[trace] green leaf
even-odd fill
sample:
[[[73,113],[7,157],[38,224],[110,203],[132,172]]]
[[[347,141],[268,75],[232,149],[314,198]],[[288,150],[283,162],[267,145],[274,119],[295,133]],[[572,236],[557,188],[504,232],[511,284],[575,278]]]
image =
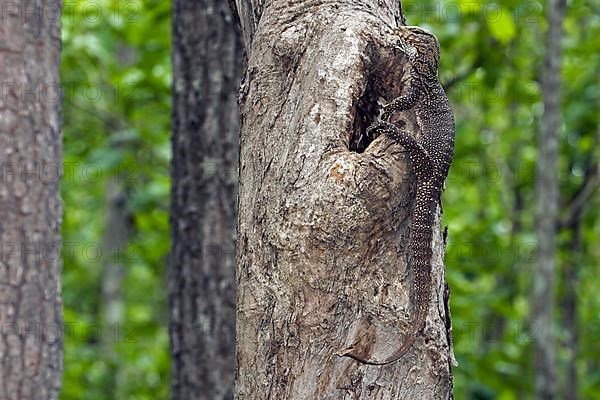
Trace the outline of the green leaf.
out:
[[[487,7],[483,9],[483,15],[486,20],[488,28],[494,38],[504,44],[508,43],[515,37],[516,31],[515,22],[514,24],[513,18],[510,12],[496,4],[494,7]]]

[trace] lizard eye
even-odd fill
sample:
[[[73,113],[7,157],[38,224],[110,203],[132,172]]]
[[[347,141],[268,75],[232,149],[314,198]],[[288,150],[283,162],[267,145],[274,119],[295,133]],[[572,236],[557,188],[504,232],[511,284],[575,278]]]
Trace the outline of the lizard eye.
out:
[[[417,55],[417,51],[415,47],[411,46],[409,47],[408,48],[407,55],[412,59],[416,57]]]

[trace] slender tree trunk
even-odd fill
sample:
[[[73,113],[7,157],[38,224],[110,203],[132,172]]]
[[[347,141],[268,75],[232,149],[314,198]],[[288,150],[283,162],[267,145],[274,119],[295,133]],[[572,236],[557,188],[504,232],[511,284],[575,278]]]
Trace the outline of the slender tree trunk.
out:
[[[108,184],[106,190],[106,212],[105,223],[106,229],[104,234],[103,243],[104,254],[102,288],[102,318],[104,327],[122,323],[124,315],[122,293],[122,282],[125,271],[125,251],[130,239],[131,231],[131,217],[127,209],[127,195],[121,182],[116,182],[111,180]],[[109,339],[107,344],[113,342]]]
[[[239,123],[236,96],[241,76],[241,44],[234,19],[230,13],[226,2],[187,0],[175,0],[173,16],[173,116],[172,209],[172,248],[168,280],[169,288],[170,334],[172,357],[172,398],[178,400],[212,400],[231,399],[233,395],[235,338],[234,334],[235,320],[235,237]]]
[[[60,224],[62,217],[62,205],[59,188],[62,159],[62,136],[60,122],[60,87],[59,78],[61,1],[39,0],[26,2],[0,1],[3,17],[0,29],[0,141],[2,172],[0,183],[0,322],[2,333],[0,343],[0,398],[7,400],[57,400],[62,374],[62,311],[60,279]],[[25,6],[29,10],[46,10],[49,14],[25,14]]]
[[[538,137],[539,154],[538,159],[538,175],[536,184],[537,198],[537,216],[538,264],[533,280],[533,322],[537,331],[537,338],[534,350],[535,398],[547,400],[555,398],[556,392],[556,366],[554,330],[555,287],[556,235],[559,196],[558,191],[558,131],[560,124],[560,73],[562,26],[564,15],[565,0],[550,0],[548,4],[548,26],[546,50],[542,75],[542,90],[544,98],[544,112]]]
[[[110,179],[106,187],[106,205],[105,228],[102,246],[103,252],[102,301],[101,319],[103,329],[122,331],[126,329],[123,325],[124,321],[123,278],[126,272],[127,262],[127,247],[129,243],[132,231],[131,216],[127,208],[127,202],[128,196],[122,180],[116,180]],[[115,339],[110,335],[103,335],[102,342],[104,349],[104,360],[108,362],[107,366],[110,371],[111,384],[107,388],[110,392],[106,394],[108,398],[118,394],[123,377],[118,366],[118,354],[115,348]]]
[[[564,307],[564,324],[566,335],[566,347],[568,354],[567,370],[565,382],[564,400],[577,400],[578,396],[577,370],[578,352],[577,304],[578,270],[577,266],[582,259],[580,256],[582,250],[581,233],[580,229],[581,215],[577,215],[569,228],[571,236],[568,245],[568,249],[570,257],[565,267],[565,284]]]
[[[577,294],[578,295],[580,265],[586,261],[583,256],[585,252],[582,234],[584,216],[586,208],[598,187],[600,179],[600,164],[594,159],[592,150],[585,167],[585,173],[583,182],[571,199],[561,222],[561,227],[566,228],[570,235],[566,249],[569,256],[565,263],[564,275],[563,323],[565,335],[565,346],[567,351],[566,364],[566,375],[563,399],[568,400],[577,400],[579,390],[578,386],[577,365],[579,358],[579,340]],[[595,149],[600,135],[595,138],[592,149]],[[598,131],[600,132],[600,125]]]
[[[389,100],[399,95],[406,61],[393,51],[395,40],[389,29],[402,20],[398,1],[296,1],[237,1],[249,61],[240,94],[241,124],[240,182],[237,263],[237,400],[293,399],[452,399],[450,333],[443,262],[444,243],[437,213],[433,244],[434,296],[426,326],[414,346],[399,362],[385,366],[369,366],[335,353],[359,341],[374,358],[384,358],[399,346],[409,318],[410,279],[407,272],[408,237],[414,194],[414,178],[402,148],[383,136],[368,146],[359,139],[375,116],[378,95]],[[407,127],[415,128],[414,114],[404,113]]]

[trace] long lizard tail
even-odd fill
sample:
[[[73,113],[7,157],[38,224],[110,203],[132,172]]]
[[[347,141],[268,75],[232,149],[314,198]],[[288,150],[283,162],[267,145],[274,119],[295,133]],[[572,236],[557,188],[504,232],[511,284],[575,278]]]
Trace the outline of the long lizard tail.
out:
[[[433,236],[432,225],[436,205],[434,201],[434,184],[432,180],[424,181],[417,180],[417,191],[415,205],[415,209],[411,226],[411,238],[410,245],[413,286],[414,312],[404,342],[398,350],[382,361],[367,358],[351,351],[341,355],[352,358],[363,363],[373,365],[383,365],[392,363],[400,359],[413,345],[419,332],[422,328],[428,314],[431,295],[431,269],[432,251],[431,244]]]

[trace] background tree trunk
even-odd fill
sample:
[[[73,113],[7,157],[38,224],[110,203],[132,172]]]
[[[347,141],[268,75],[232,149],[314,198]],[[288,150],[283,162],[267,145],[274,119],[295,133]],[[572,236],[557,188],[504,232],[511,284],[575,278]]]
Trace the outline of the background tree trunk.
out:
[[[578,360],[578,338],[579,334],[577,324],[578,320],[577,315],[577,293],[578,281],[577,276],[579,271],[578,266],[582,258],[580,255],[583,249],[581,237],[581,215],[577,215],[568,228],[571,236],[568,243],[571,259],[566,262],[564,275],[565,283],[564,303],[563,308],[564,316],[563,321],[566,335],[565,342],[565,346],[567,350],[567,361],[564,394],[564,400],[577,400],[578,396],[577,364]]]
[[[0,1],[3,17],[0,29],[0,79],[2,92],[0,100],[0,148],[2,152],[2,179],[0,183],[0,242],[2,246],[0,264],[0,325],[3,329],[0,344],[0,398],[10,400],[57,399],[62,373],[62,311],[60,279],[60,224],[62,217],[62,205],[59,186],[62,161],[62,138],[59,113],[61,100],[59,79],[61,2],[49,0],[25,2]],[[26,13],[25,7],[29,10],[45,10],[40,14]]]
[[[548,23],[547,42],[542,75],[542,88],[544,103],[544,112],[538,137],[539,155],[536,186],[537,197],[537,216],[538,264],[533,281],[533,303],[532,318],[537,334],[534,351],[535,395],[537,399],[553,399],[556,394],[556,364],[554,330],[555,286],[556,238],[559,194],[558,189],[558,130],[560,126],[560,69],[562,28],[565,0],[550,0],[548,4]]]
[[[238,144],[238,111],[236,99],[241,73],[241,44],[235,23],[225,2],[186,0],[175,0],[173,15],[173,113],[172,209],[172,249],[168,282],[169,288],[170,334],[172,357],[172,398],[179,400],[210,400],[229,399],[233,398],[235,298],[234,274]]]
[[[586,263],[585,256],[586,252],[585,241],[583,236],[585,220],[584,215],[591,204],[590,200],[599,186],[600,180],[600,163],[594,158],[593,149],[587,157],[584,169],[584,178],[581,184],[570,198],[564,201],[566,212],[561,219],[560,226],[568,233],[569,238],[565,245],[568,257],[564,260],[564,274],[562,278],[564,283],[562,324],[564,328],[564,346],[566,350],[566,370],[563,396],[564,400],[577,400],[579,392],[578,365],[581,357],[579,346],[580,333],[579,326],[578,300],[581,285],[579,276]],[[600,126],[592,149],[597,147],[596,143],[600,138]]]
[[[376,115],[377,96],[390,100],[399,95],[406,61],[393,53],[394,36],[389,31],[402,20],[398,1],[331,2],[295,1],[237,1],[249,61],[240,94],[241,130],[239,213],[237,264],[237,399],[452,399],[450,331],[443,261],[444,244],[437,213],[433,244],[434,294],[426,326],[414,346],[399,362],[385,366],[368,366],[335,354],[342,349],[359,341],[373,357],[381,359],[398,348],[409,317],[410,278],[407,272],[408,239],[414,192],[414,178],[402,148],[383,136],[366,148],[359,138]],[[407,111],[403,116],[409,128],[416,129],[414,115]]]
[[[122,179],[120,178],[115,180],[109,179],[106,186],[105,230],[102,242],[103,255],[102,294],[102,302],[101,317],[103,329],[125,329],[124,323],[125,307],[123,296],[123,279],[126,272],[127,248],[131,238],[133,228],[132,223],[132,217],[128,209],[128,194]],[[123,375],[118,367],[118,360],[115,341],[113,335],[102,335],[102,342],[107,367],[111,371],[109,376],[112,392],[106,395],[110,396],[119,388]]]

